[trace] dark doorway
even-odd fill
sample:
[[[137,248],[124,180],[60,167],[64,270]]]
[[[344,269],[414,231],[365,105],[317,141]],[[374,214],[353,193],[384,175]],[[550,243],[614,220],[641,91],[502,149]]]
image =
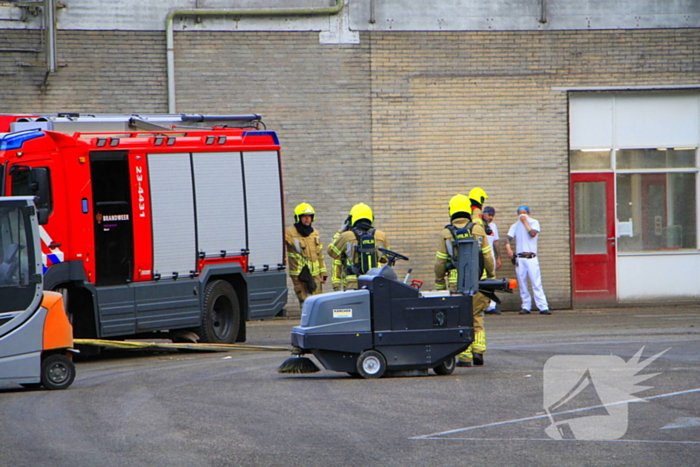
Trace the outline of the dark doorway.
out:
[[[133,251],[133,231],[131,215],[131,199],[127,155],[127,151],[106,151],[102,152],[92,152],[90,156],[93,198],[96,256],[96,285],[114,285],[132,282]]]

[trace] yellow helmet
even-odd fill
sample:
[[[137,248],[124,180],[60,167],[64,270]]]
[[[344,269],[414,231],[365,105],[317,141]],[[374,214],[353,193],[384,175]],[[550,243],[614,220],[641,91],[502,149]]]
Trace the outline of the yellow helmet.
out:
[[[482,188],[476,187],[469,192],[469,199],[476,201],[478,204],[483,205],[483,204],[488,197],[488,196]]]
[[[300,216],[305,215],[312,215],[312,221],[315,217],[315,213],[314,209],[310,204],[306,203],[301,203],[295,207],[294,212],[294,217],[295,223],[300,223]]]
[[[373,213],[370,207],[363,203],[359,203],[352,207],[350,211],[351,225],[355,225],[358,220],[365,219],[371,223],[369,224],[373,223]]]
[[[468,217],[471,210],[471,204],[469,198],[466,196],[461,194],[457,194],[450,199],[449,206],[449,212],[451,219],[454,214],[461,212],[465,213]]]

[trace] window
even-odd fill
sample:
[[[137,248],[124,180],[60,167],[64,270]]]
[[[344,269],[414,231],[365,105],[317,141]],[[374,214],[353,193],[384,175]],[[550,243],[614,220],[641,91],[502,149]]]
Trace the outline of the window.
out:
[[[577,171],[582,170],[591,171],[596,171],[611,170],[611,150],[607,149],[595,149],[591,150],[570,150],[570,171]]]
[[[29,276],[28,271],[29,261],[27,251],[28,244],[27,233],[25,230],[24,219],[19,208],[3,208],[0,208],[0,287],[23,285],[27,285]]]
[[[696,173],[618,173],[616,177],[618,234],[618,250],[622,252],[645,251],[666,251],[697,248],[696,229]],[[640,163],[662,163],[661,159],[649,157],[653,150],[643,150],[634,157]]]
[[[607,254],[608,247],[606,229],[607,221],[606,210],[602,208],[606,202],[606,189],[605,182],[585,182],[574,184],[574,200],[575,210],[574,215],[575,223],[575,254]]]
[[[51,197],[51,189],[49,169],[45,167],[12,166],[10,172],[12,180],[11,192],[13,196],[33,196],[37,197],[36,206],[37,209],[46,209],[50,211],[52,202]]]
[[[695,149],[686,149],[660,148],[658,149],[621,149],[616,152],[616,165],[618,170],[635,169],[660,169],[683,168],[695,168]]]

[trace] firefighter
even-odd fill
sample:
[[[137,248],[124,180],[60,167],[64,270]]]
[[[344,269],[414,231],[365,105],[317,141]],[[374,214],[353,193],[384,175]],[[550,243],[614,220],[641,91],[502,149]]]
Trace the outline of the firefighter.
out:
[[[488,197],[487,193],[481,187],[476,187],[471,190],[470,191],[468,196],[470,201],[471,215],[473,222],[481,224],[487,235],[490,235],[490,229],[487,222],[482,219],[482,213],[483,205]]]
[[[345,274],[345,269],[342,258],[333,258],[332,260],[331,279],[333,291],[343,291],[347,286],[347,282]],[[342,231],[337,231],[332,240],[332,243],[334,243],[342,233]]]
[[[302,203],[294,208],[294,225],[289,227],[285,231],[285,237],[287,252],[289,274],[292,280],[297,297],[301,307],[308,296],[322,293],[322,286],[327,280],[327,272],[323,253],[323,249],[319,233],[312,225],[315,215],[313,207],[307,203]]]
[[[347,287],[347,283],[345,275],[345,267],[341,258],[332,258],[331,280],[333,291],[342,291]],[[350,228],[349,221],[350,223],[350,215],[348,215],[339,231],[335,233],[331,243],[335,243],[339,236]]]
[[[358,289],[358,276],[364,274],[381,263],[387,263],[386,257],[378,251],[378,248],[389,248],[386,236],[383,231],[373,228],[374,219],[372,209],[364,203],[354,205],[350,212],[349,230],[341,233],[329,246],[327,252],[334,260],[339,259],[342,263],[345,269],[346,289]]]
[[[450,200],[449,205],[450,223],[441,231],[435,262],[435,282],[436,290],[449,290],[455,293],[457,286],[457,255],[456,240],[465,237],[475,237],[479,243],[484,266],[484,272],[487,277],[495,277],[494,261],[489,243],[483,227],[480,223],[474,223],[470,213],[472,204],[467,196],[457,194]],[[481,293],[476,293],[473,298],[473,326],[475,334],[474,341],[467,350],[458,356],[458,366],[482,365],[483,361],[483,355],[486,350],[486,342],[483,313],[488,308],[489,299]]]

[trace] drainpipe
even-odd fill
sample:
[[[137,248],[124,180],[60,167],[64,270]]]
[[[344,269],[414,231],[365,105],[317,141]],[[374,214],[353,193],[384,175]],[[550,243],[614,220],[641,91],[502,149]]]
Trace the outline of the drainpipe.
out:
[[[538,21],[542,24],[548,23],[547,22],[547,4],[546,0],[540,0],[540,13]]]
[[[44,27],[46,35],[46,73],[55,73],[57,68],[56,51],[56,19],[55,15],[56,11],[56,4],[55,0],[45,0],[44,5]]]
[[[237,16],[257,17],[266,16],[285,16],[334,15],[339,13],[344,7],[345,0],[335,0],[335,5],[327,7],[297,8],[275,8],[261,9],[239,8],[209,9],[175,9],[170,11],[165,19],[166,38],[167,60],[168,102],[169,113],[176,114],[175,85],[174,41],[173,22],[176,17],[191,16],[199,17],[204,16]]]

